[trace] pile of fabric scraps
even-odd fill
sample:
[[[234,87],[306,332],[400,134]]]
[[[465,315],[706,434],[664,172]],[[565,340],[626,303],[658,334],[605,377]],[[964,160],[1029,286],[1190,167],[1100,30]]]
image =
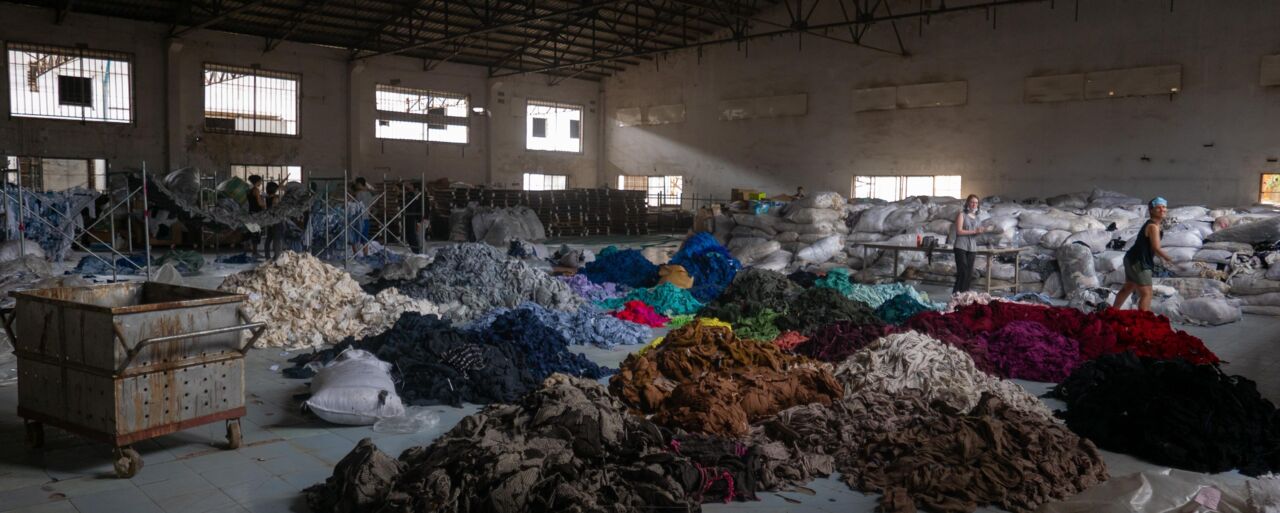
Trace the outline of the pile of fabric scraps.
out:
[[[979,304],[984,305],[998,301],[1007,301],[1004,298],[993,296],[985,292],[966,291],[953,294],[947,304],[945,311],[949,313],[963,306],[967,306],[973,304]]]
[[[777,337],[773,339],[772,343],[780,349],[784,351],[792,351],[797,347],[807,342],[809,338],[798,332],[794,331],[786,331],[780,333]]]
[[[640,288],[632,290],[625,297],[609,299],[595,304],[606,310],[617,310],[623,308],[628,301],[640,301],[650,306],[657,312],[665,316],[693,314],[699,311],[703,305],[696,299],[692,295],[688,289],[682,289],[669,283],[665,283],[651,288]]]
[[[631,414],[598,383],[557,374],[516,404],[495,405],[468,417],[429,446],[408,448],[396,462],[365,440],[337,465],[332,478],[305,491],[310,510],[320,513],[372,512],[407,513],[422,511],[514,513],[536,511],[697,511],[701,502],[714,502],[755,497],[750,469],[753,460],[730,443],[701,438],[672,439],[652,422]]]
[[[791,301],[802,292],[803,288],[799,286],[780,273],[773,271],[757,268],[747,268],[736,274],[733,280],[722,295],[714,303],[728,303],[751,302],[758,303],[767,308],[780,312],[786,310]]]
[[[791,304],[785,314],[775,321],[779,329],[797,331],[808,334],[825,325],[841,321],[849,321],[859,324],[871,323],[877,321],[874,313],[867,305],[847,298],[835,289],[817,287],[803,291]]]
[[[875,316],[888,323],[897,325],[922,312],[931,311],[931,307],[921,302],[917,297],[907,293],[903,293],[882,302],[875,310]]]
[[[517,308],[497,313],[482,326],[471,330],[476,340],[491,346],[510,346],[516,348],[521,356],[517,363],[532,371],[539,381],[557,372],[596,379],[609,375],[612,371],[596,364],[582,354],[570,352],[567,348],[574,343],[590,343],[603,346],[619,341],[607,339],[614,334],[630,337],[626,342],[640,343],[639,330],[649,331],[645,327],[593,312],[587,312],[577,319],[557,316],[543,308]]]
[[[693,286],[691,290],[695,298],[704,303],[718,297],[733,280],[736,273],[742,268],[742,264],[708,232],[698,232],[684,241],[680,248],[670,260],[671,264],[682,266],[693,279]]]
[[[674,330],[685,326],[695,320],[696,316],[691,314],[687,314],[683,315],[677,315],[669,316],[669,321],[666,327]]]
[[[253,320],[267,322],[267,328],[256,344],[261,347],[283,347],[287,348],[318,347],[349,337],[367,336],[380,333],[396,322],[402,312],[437,313],[437,307],[429,301],[408,297],[391,288],[371,297],[345,272],[304,253],[284,252],[273,261],[265,263],[255,269],[228,276],[218,289],[249,295],[244,307]]]
[[[787,278],[803,288],[811,288],[815,286],[818,279],[820,279],[822,276],[814,272],[801,269],[793,272],[786,276]]]
[[[1103,356],[1082,365],[1050,393],[1067,402],[1067,411],[1062,415],[1070,428],[1107,449],[1132,454],[1157,464],[1203,472],[1217,473],[1234,469],[1251,476],[1280,470],[1280,417],[1272,403],[1260,395],[1254,382],[1243,377],[1226,375],[1215,365],[1197,365],[1181,360],[1157,360],[1126,353]]]
[[[594,283],[615,283],[634,288],[647,287],[656,283],[657,279],[658,267],[645,258],[641,251],[632,249],[615,251],[602,251],[594,261],[587,263],[581,272]]]
[[[670,283],[680,288],[689,289],[693,287],[693,278],[683,266],[671,264],[666,265],[660,265],[658,273],[659,278],[658,283]]]
[[[875,341],[896,331],[895,327],[878,322],[861,323],[842,321],[827,325],[817,330],[803,342],[786,349],[798,354],[822,361],[838,363]]]
[[[157,258],[154,263],[157,267],[169,263],[173,263],[176,270],[183,274],[191,274],[198,273],[203,267],[205,263],[204,256],[197,252],[186,250],[171,250]]]
[[[115,272],[123,274],[134,274],[146,267],[146,255],[130,255],[118,258],[112,253],[99,255],[87,255],[81,258],[72,272],[82,275],[109,275]]]
[[[978,369],[967,354],[928,336],[913,331],[890,335],[873,342],[838,365],[835,376],[843,384],[846,395],[855,395],[867,391],[897,394],[904,390],[920,390],[928,402],[938,401],[957,411],[966,412],[972,410],[984,394],[995,395],[1011,407],[1023,410],[1046,419],[1052,418],[1051,412],[1034,396],[1015,383],[994,377]]]
[[[1031,321],[1013,321],[1001,328],[986,335],[986,358],[997,376],[1041,382],[1058,383],[1067,377],[1082,361],[1077,342],[1052,331],[1042,324]]]
[[[516,316],[527,319],[531,331],[549,330],[557,333],[559,337],[574,345],[591,345],[606,348],[622,345],[640,344],[649,341],[652,332],[645,325],[618,318],[588,306],[573,312],[548,309],[538,304],[529,302],[522,304],[515,309],[497,308],[466,326],[467,330],[477,333],[482,333],[490,329],[499,318]]]
[[[815,280],[814,287],[820,287],[831,288],[839,291],[847,297],[865,304],[874,309],[878,308],[887,301],[900,295],[905,294],[919,303],[926,303],[926,298],[910,285],[903,283],[879,284],[870,285],[853,282],[848,269],[844,268],[833,268],[827,272],[825,277]]]
[[[652,307],[640,301],[629,301],[624,304],[623,309],[612,313],[613,317],[629,322],[652,327],[662,327],[667,325],[670,319],[657,313]]]
[[[755,315],[738,318],[733,324],[736,335],[743,339],[763,341],[772,341],[780,335],[780,331],[775,324],[775,320],[781,315],[768,308],[762,310]]]
[[[558,279],[562,281],[571,288],[574,292],[587,301],[596,302],[617,298],[624,296],[627,291],[625,286],[620,286],[616,283],[606,282],[598,284],[593,282],[583,274],[576,274],[569,276],[559,276]]]
[[[439,306],[441,313],[449,319],[462,322],[474,319],[497,307],[515,307],[529,300],[548,308],[570,311],[576,310],[584,301],[563,282],[519,260],[507,257],[501,250],[483,243],[464,243],[440,248],[431,263],[421,270],[415,279],[391,283],[407,296],[428,300]]]
[[[610,390],[624,402],[641,413],[653,414],[653,420],[662,426],[725,436],[746,437],[750,422],[767,418],[788,407],[812,403],[827,403],[842,396],[840,388],[828,370],[801,357],[787,355],[771,343],[739,339],[731,328],[715,325],[700,320],[666,335],[660,344],[641,355],[630,354],[610,382]]]
[[[1101,320],[1116,334],[1117,351],[1131,351],[1141,356],[1159,359],[1182,359],[1194,364],[1211,364],[1220,362],[1219,358],[1208,349],[1200,339],[1183,331],[1173,329],[1168,318],[1149,312],[1137,310],[1106,309],[1095,315]]]
[[[566,343],[543,330],[522,338],[509,332],[505,326],[479,333],[460,329],[434,315],[424,315],[411,312],[405,314],[390,328],[381,334],[361,339],[349,338],[333,347],[297,356],[290,360],[295,366],[284,371],[285,376],[296,379],[310,378],[320,368],[349,348],[365,350],[392,365],[398,395],[408,405],[428,405],[439,403],[460,406],[462,402],[481,404],[513,402],[536,388],[550,373],[547,369],[579,369],[585,375],[597,379],[607,374],[608,370],[583,361],[579,355],[568,352]]]

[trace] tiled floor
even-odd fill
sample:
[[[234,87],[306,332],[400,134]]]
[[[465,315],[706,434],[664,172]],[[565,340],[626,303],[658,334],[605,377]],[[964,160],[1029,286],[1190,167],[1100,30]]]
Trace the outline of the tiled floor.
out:
[[[283,378],[272,366],[284,364],[287,354],[266,350],[250,352],[246,379],[248,416],[242,420],[245,446],[235,451],[221,450],[225,432],[222,424],[204,426],[137,444],[146,464],[134,479],[117,479],[112,475],[110,450],[101,444],[92,444],[54,429],[48,429],[46,448],[32,451],[24,446],[22,421],[13,414],[16,408],[16,386],[0,387],[0,512],[45,513],[103,513],[306,512],[300,491],[326,478],[337,461],[361,438],[372,437],[382,449],[394,455],[410,446],[426,444],[466,415],[477,411],[478,406],[433,408],[442,419],[433,429],[414,435],[379,434],[366,427],[337,427],[300,414],[292,396],[305,390],[303,382]],[[1247,315],[1244,321],[1218,328],[1187,328],[1227,361],[1226,370],[1258,381],[1261,392],[1275,402],[1280,395],[1280,319]],[[811,483],[812,493],[764,493],[761,502],[707,505],[708,512],[780,511],[849,512],[874,510],[876,498],[852,491],[833,478]],[[1152,467],[1129,456],[1106,453],[1112,476]],[[617,365],[633,347],[607,351],[585,347],[582,351],[601,364]],[[1044,384],[1022,383],[1037,395],[1048,388]]]

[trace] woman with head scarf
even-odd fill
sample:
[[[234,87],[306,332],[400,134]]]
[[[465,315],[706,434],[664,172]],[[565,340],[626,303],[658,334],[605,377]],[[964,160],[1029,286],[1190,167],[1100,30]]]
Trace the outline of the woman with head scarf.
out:
[[[1161,197],[1156,197],[1148,203],[1149,218],[1141,228],[1133,245],[1126,253],[1123,262],[1126,281],[1115,299],[1113,306],[1119,309],[1136,289],[1139,295],[1138,304],[1140,310],[1149,311],[1153,292],[1152,287],[1153,283],[1154,257],[1158,255],[1168,262],[1172,262],[1170,257],[1163,250],[1160,245],[1161,233],[1161,223],[1167,211],[1167,201]]]

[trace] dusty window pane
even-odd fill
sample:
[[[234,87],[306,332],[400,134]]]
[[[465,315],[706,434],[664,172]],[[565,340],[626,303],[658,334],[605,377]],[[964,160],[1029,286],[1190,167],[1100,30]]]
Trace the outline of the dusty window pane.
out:
[[[543,118],[533,118],[533,124],[532,137],[545,138],[547,135],[547,120]]]
[[[90,79],[85,77],[58,76],[58,90],[59,104],[86,107],[92,107],[92,91]]]

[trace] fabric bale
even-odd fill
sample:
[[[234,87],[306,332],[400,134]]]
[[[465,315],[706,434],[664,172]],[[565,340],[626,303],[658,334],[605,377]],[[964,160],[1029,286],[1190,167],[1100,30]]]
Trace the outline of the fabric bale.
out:
[[[1196,297],[1198,298],[1187,299],[1181,302],[1180,311],[1188,323],[1215,326],[1240,321],[1242,317],[1242,312],[1237,301],[1218,297]]]
[[[1069,295],[1077,290],[1096,288],[1101,285],[1094,267],[1094,260],[1090,249],[1086,244],[1063,244],[1058,250],[1057,254],[1064,292]]]
[[[370,425],[383,418],[404,416],[405,410],[400,398],[395,392],[390,364],[379,360],[371,353],[357,349],[351,349],[341,354],[317,373],[311,385],[312,394],[304,403],[307,409],[327,422],[346,425]]]

